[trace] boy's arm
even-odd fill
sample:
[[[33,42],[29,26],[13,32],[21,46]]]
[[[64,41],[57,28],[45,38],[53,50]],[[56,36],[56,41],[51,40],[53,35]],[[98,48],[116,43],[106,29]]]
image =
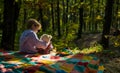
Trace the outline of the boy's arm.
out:
[[[53,46],[51,42],[50,42],[46,49],[44,50],[49,51],[53,49]]]
[[[45,42],[39,39],[38,38],[36,34],[35,33],[31,33],[33,34],[30,34],[30,38],[31,36],[30,40],[32,40],[31,43],[34,43],[35,47],[38,48],[46,49],[49,43],[50,43],[48,39],[48,42]]]

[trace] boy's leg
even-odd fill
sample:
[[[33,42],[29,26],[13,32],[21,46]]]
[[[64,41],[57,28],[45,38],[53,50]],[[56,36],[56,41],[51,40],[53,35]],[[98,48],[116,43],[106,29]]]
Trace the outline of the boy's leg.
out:
[[[45,50],[41,48],[37,48],[38,52],[38,53],[43,54],[45,54]]]

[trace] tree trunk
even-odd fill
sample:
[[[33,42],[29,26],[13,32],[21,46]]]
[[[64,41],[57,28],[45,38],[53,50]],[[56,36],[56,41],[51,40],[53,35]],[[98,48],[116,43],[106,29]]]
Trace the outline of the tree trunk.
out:
[[[115,24],[115,28],[118,29],[120,28],[118,28],[119,22],[118,14],[119,8],[119,0],[116,0],[115,7],[116,7],[115,10],[116,8],[115,13],[115,23],[114,21]]]
[[[55,27],[54,22],[54,12],[53,8],[54,10],[53,5],[53,0],[52,1],[51,5],[51,9],[52,21],[52,32],[54,36]]]
[[[83,15],[83,7],[82,5],[79,9],[79,25],[78,34],[78,38],[81,38],[83,25],[84,24]],[[83,0],[80,1],[83,2]]]
[[[38,20],[42,21],[41,22],[42,27],[42,31],[45,32],[46,30],[46,29],[43,19],[43,12],[42,14],[43,10],[40,5],[39,11],[39,15]]]
[[[117,3],[117,15],[120,8],[120,4],[119,6],[120,3],[120,0],[118,0]],[[117,27],[120,28],[120,18],[118,16],[117,19]]]
[[[58,37],[61,37],[60,24],[60,15],[59,4],[59,0],[57,0],[57,19],[58,31]]]
[[[100,15],[100,0],[98,0],[98,3],[97,8],[98,8],[95,14],[96,14],[96,16]],[[98,22],[99,24],[98,20],[96,21],[95,22],[95,31],[98,31]]]
[[[105,10],[105,21],[103,25],[102,39],[102,45],[104,49],[110,48],[109,47],[109,37],[105,38],[107,37],[104,36],[109,35],[110,31],[110,27],[112,22],[112,9],[114,0],[107,0]]]
[[[28,9],[24,8],[24,15],[22,28],[24,29],[27,28],[23,25],[26,23],[27,14],[27,10]]]
[[[90,0],[90,17],[89,26],[90,24],[89,30],[92,31],[93,31],[94,27],[94,4],[93,6],[94,1],[92,0]]]
[[[4,0],[4,19],[3,23],[4,23],[3,27],[4,29],[3,30],[1,43],[1,47],[6,50],[14,50],[14,44],[15,38],[15,34],[17,30],[17,26],[16,21],[19,15],[20,5],[17,1],[16,3],[15,0]]]
[[[68,23],[67,25],[68,21],[68,4],[69,0],[66,0],[66,6],[67,4],[66,9],[66,23],[65,21],[66,25],[66,37],[68,34]]]
[[[1,22],[2,18],[2,13],[0,13],[0,31],[2,28],[2,20]]]
[[[77,0],[74,0],[75,3],[77,3]]]
[[[66,22],[65,20],[66,18],[65,14],[66,16],[65,11],[65,4],[64,0],[62,0],[63,9],[62,22],[62,32],[64,35],[66,30],[64,29],[66,29],[65,25],[67,24],[65,24]]]

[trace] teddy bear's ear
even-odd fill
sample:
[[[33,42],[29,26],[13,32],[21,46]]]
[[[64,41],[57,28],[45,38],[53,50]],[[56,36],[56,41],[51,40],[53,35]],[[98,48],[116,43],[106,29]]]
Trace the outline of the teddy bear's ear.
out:
[[[44,35],[41,35],[40,39],[41,39],[46,36],[48,35],[46,34],[42,34]]]
[[[52,39],[52,36],[51,35],[47,36],[50,38],[48,39]]]

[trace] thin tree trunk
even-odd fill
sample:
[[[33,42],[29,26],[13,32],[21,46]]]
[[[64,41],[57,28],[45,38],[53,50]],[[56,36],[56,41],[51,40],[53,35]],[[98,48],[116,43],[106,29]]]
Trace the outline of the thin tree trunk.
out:
[[[95,21],[95,30],[97,33],[98,29],[98,21]]]
[[[53,8],[54,10],[53,5],[53,0],[52,1],[51,5],[51,9],[52,21],[52,32],[54,36],[55,27],[54,20],[54,12]]]
[[[93,6],[94,8],[93,2],[95,1],[91,0],[90,1],[90,20],[89,24],[90,22],[89,26],[90,24],[89,30],[92,31],[93,31],[94,25],[94,12],[93,8],[94,10]]]
[[[27,10],[28,9],[24,8],[24,15],[22,28],[26,29],[24,28],[27,28],[23,25],[26,23],[27,14]]]
[[[83,7],[80,7],[79,10],[79,25],[78,34],[78,38],[81,38],[82,34],[82,29],[84,24],[83,15]],[[80,1],[83,2],[83,0]]]
[[[66,24],[65,18],[66,20],[66,17],[65,14],[66,16],[65,11],[65,4],[64,0],[62,0],[63,9],[62,22],[62,31],[64,35],[66,30],[64,29],[66,29],[65,24],[66,26],[65,22]]]
[[[110,48],[109,47],[109,37],[105,38],[107,37],[104,36],[109,35],[110,31],[110,27],[112,22],[112,14],[113,4],[114,0],[107,0],[105,10],[105,21],[103,25],[102,39],[102,45],[104,49]]]
[[[85,22],[84,21],[83,30],[84,28],[83,32],[85,32],[87,27]]]
[[[60,24],[60,15],[59,4],[59,0],[57,0],[57,19],[58,31],[58,37],[61,37]]]
[[[75,4],[77,1],[78,0],[74,0]]]
[[[38,18],[41,22],[42,27],[42,31],[45,32],[46,30],[46,28],[44,24],[43,17],[43,12],[42,14],[43,10],[40,5],[39,7],[39,17]]]
[[[92,31],[95,31],[95,16],[94,7],[92,11],[92,15],[91,20],[92,18],[91,23],[92,27]]]
[[[117,18],[117,23],[119,29],[120,27],[120,18]],[[118,0],[117,6],[118,10],[120,9],[120,5],[118,4],[120,4],[120,0]]]
[[[115,19],[116,26],[117,30],[118,28],[119,23],[117,22],[119,22],[118,17],[119,5],[119,0],[116,0],[116,5],[115,3],[116,7],[115,13],[115,17],[116,21]]]
[[[120,27],[120,18],[117,19],[118,27],[119,29]],[[120,9],[120,5],[119,4],[120,4],[120,0],[118,0],[118,6],[117,5],[118,9]]]
[[[67,28],[68,24],[68,6],[69,0],[66,0],[66,6],[67,4],[66,9],[66,37],[68,34],[68,26]]]
[[[27,27],[23,26],[25,25],[27,17],[27,8],[25,6],[25,0],[23,0],[23,8],[24,6],[23,10],[23,14],[24,18],[23,16],[23,22],[22,26],[23,30]]]
[[[2,13],[0,13],[0,29],[2,29],[2,20],[1,22],[2,18]]]
[[[97,8],[97,14],[96,12],[97,15],[96,16],[100,15],[100,9],[99,11],[100,5],[100,0],[98,0],[98,5],[97,6],[98,10]],[[98,21],[95,21],[95,31],[98,31]]]

